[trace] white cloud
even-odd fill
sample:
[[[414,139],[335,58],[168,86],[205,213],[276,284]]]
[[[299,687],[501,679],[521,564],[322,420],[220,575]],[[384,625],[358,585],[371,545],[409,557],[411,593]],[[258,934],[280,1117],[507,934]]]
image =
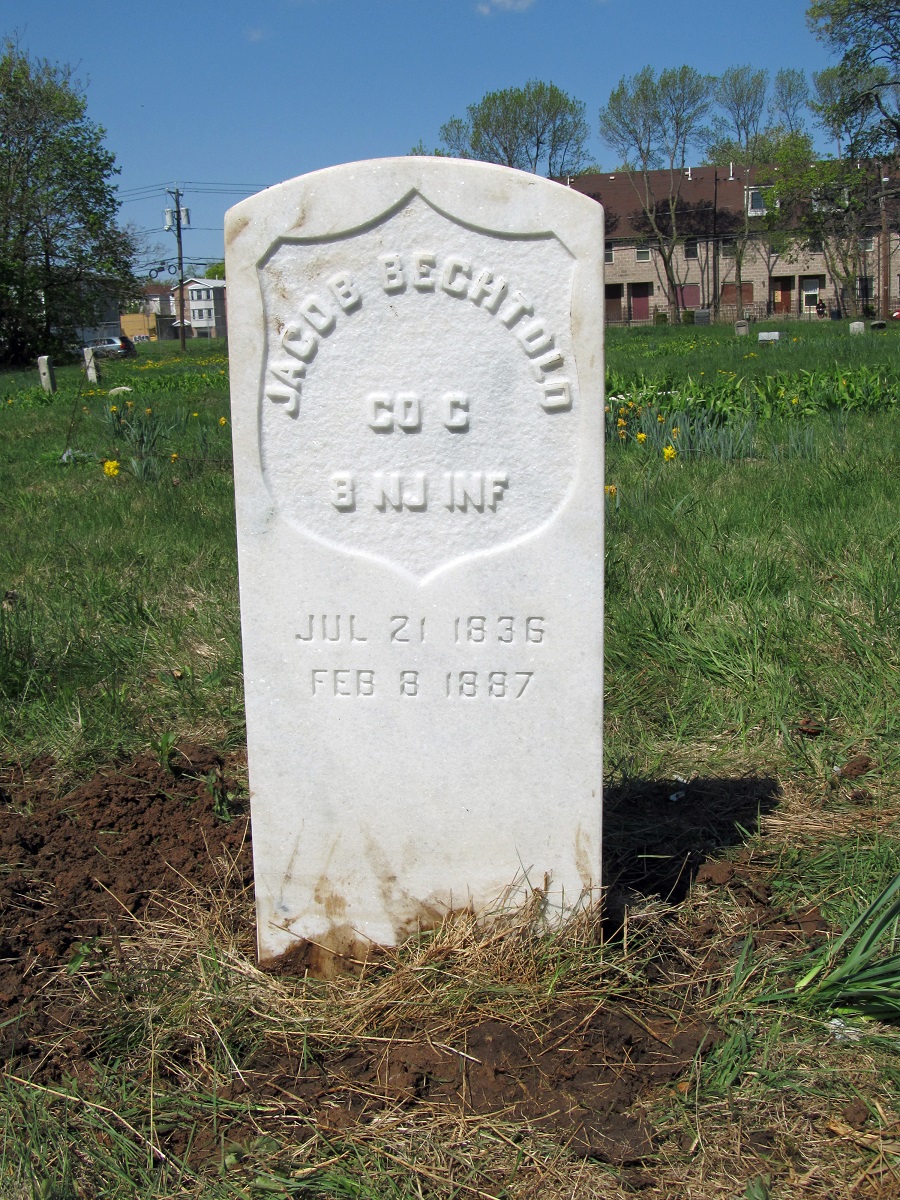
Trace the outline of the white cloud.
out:
[[[481,15],[488,16],[495,12],[519,12],[527,10],[534,4],[536,0],[483,0],[476,5],[476,11]]]

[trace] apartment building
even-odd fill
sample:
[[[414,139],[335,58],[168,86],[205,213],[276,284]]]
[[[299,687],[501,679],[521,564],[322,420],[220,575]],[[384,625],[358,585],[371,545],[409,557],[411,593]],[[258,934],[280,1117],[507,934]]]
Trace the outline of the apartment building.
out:
[[[759,179],[772,180],[772,169],[733,166],[688,168],[673,187],[669,171],[650,171],[646,182],[650,197],[659,205],[663,220],[670,191],[677,191],[676,228],[679,235],[672,262],[677,291],[674,304],[669,294],[665,267],[644,216],[644,176],[625,172],[589,174],[560,181],[602,203],[606,213],[606,315],[608,323],[639,323],[653,320],[658,312],[672,315],[671,310],[709,310],[720,319],[780,317],[815,318],[823,304],[827,314],[843,314],[877,308],[883,289],[883,274],[887,266],[890,297],[900,296],[900,246],[897,235],[888,231],[886,244],[880,226],[867,230],[859,245],[859,270],[852,284],[853,294],[830,273],[824,248],[802,248],[791,236],[771,237],[761,227],[770,191]]]
[[[224,280],[190,278],[184,281],[184,316],[187,335],[192,337],[219,338],[227,337],[227,317],[226,284]],[[176,334],[179,322],[178,285],[171,290],[175,318]]]

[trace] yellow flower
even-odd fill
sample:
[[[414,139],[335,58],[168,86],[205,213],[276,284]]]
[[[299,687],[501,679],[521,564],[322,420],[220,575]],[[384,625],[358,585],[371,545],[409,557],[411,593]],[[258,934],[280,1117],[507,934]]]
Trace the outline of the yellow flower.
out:
[[[619,417],[617,421],[617,426],[619,429],[623,428],[627,426],[627,422],[623,417]]]
[[[103,465],[104,472],[107,477],[114,478],[119,474],[120,468],[120,463],[116,460],[104,460]]]
[[[619,430],[618,434],[619,438],[623,440],[625,439],[627,435],[625,430]]]
[[[659,423],[664,423],[665,419],[663,415],[659,415],[657,419]]]
[[[152,413],[152,408],[148,407],[146,408],[145,409],[145,415],[151,415]]]
[[[219,418],[219,425],[223,427],[227,425],[228,424],[227,419],[223,416]]]
[[[677,452],[673,445],[669,444],[663,450],[663,457],[666,462],[670,462],[675,459]]]
[[[109,411],[112,413],[117,413],[118,411],[117,407],[114,405],[110,407]]]
[[[606,495],[610,497],[615,498],[617,494],[617,485],[607,485],[604,490]]]
[[[606,404],[604,412],[609,413],[610,411],[610,406]]]
[[[644,432],[637,432],[636,439],[639,444],[645,443],[648,435]]]
[[[193,412],[192,415],[192,417],[198,417],[198,412]]]
[[[792,405],[796,405],[800,402],[798,397],[794,397],[791,401]]]
[[[178,453],[173,452],[170,456],[170,460],[173,464],[174,463],[178,460],[179,456]]]
[[[131,409],[134,407],[134,402],[130,401],[126,401],[126,408]]]
[[[673,427],[671,434],[673,439],[677,438],[679,431],[679,427]]]

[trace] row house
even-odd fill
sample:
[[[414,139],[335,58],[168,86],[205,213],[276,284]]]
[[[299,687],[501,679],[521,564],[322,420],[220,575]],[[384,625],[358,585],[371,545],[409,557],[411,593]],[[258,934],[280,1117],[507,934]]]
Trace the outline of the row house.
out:
[[[184,319],[187,337],[227,338],[227,319],[226,284],[225,280],[189,278],[184,281]],[[179,290],[177,284],[171,291],[175,322],[176,337],[180,323]]]
[[[752,219],[766,214],[767,189],[756,181],[764,169],[733,167],[688,168],[678,180],[677,241],[673,261],[678,309],[709,310],[719,318],[814,317],[825,311],[833,315],[877,310],[882,292],[882,274],[887,264],[890,296],[900,296],[900,244],[889,231],[884,246],[880,227],[871,230],[860,240],[859,268],[852,294],[830,275],[824,250],[800,246],[789,238],[773,239],[754,227]],[[606,221],[605,269],[606,317],[608,323],[638,323],[652,320],[656,313],[668,313],[671,306],[664,263],[648,229],[642,205],[643,175],[623,172],[586,174],[561,181],[604,205]],[[662,208],[667,204],[671,182],[669,170],[648,172],[649,193]],[[772,168],[766,168],[764,177],[771,180]]]

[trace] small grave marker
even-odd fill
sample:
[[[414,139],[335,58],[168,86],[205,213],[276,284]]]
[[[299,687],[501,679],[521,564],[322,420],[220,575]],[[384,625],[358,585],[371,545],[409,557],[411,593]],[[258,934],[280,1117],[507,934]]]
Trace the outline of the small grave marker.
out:
[[[777,331],[772,331],[770,332],[762,332],[758,334],[758,344],[774,344],[779,342],[781,337],[781,333]]]
[[[90,347],[86,347],[83,351],[87,380],[92,383],[97,384],[99,381],[98,368],[94,349]]]
[[[865,321],[855,321],[850,323],[849,328],[850,335],[857,336],[865,334]]]
[[[709,309],[696,309],[695,312],[694,321],[695,325],[709,326],[711,322],[711,314]]]
[[[37,361],[41,385],[44,391],[48,393],[55,393],[57,389],[54,367],[50,356],[40,356]]]
[[[548,912],[560,914],[593,897],[600,881],[603,491],[602,209],[576,192],[531,175],[480,163],[411,157],[344,165],[286,182],[235,206],[226,217],[233,435],[259,954],[265,960],[295,946],[313,973],[328,974],[339,960],[364,958],[372,944],[395,944],[454,910],[490,911],[511,885],[546,888]]]
[[[735,322],[734,329],[735,335],[739,337],[749,336],[749,322],[746,320],[739,320]]]

